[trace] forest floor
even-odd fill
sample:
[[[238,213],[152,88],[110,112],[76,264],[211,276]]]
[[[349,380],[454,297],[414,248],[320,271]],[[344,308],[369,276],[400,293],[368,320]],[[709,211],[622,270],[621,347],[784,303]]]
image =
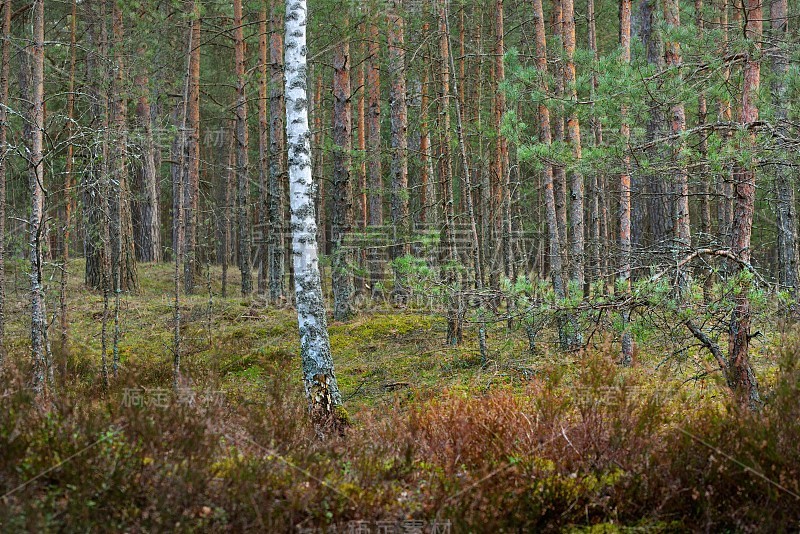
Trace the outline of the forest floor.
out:
[[[640,347],[633,368],[619,369],[611,336],[596,335],[588,351],[567,355],[543,342],[531,352],[523,330],[499,321],[488,326],[489,359],[481,361],[475,328],[468,325],[462,346],[445,346],[446,320],[431,311],[392,307],[362,311],[353,321],[329,324],[336,372],[350,424],[343,434],[320,439],[305,418],[295,311],[238,295],[238,271],[231,269],[227,298],[221,297],[219,268],[199,278],[196,294],[181,297],[183,394],[172,396],[174,316],[172,266],[139,265],[140,291],[121,296],[118,375],[107,390],[101,378],[102,295],[83,286],[83,262],[74,261],[68,283],[69,351],[61,351],[57,318],[50,329],[56,372],[56,396],[48,412],[34,408],[24,388],[29,371],[27,281],[23,263],[8,264],[8,354],[0,403],[0,527],[5,530],[287,531],[363,527],[377,533],[381,521],[401,532],[416,526],[427,532],[477,532],[537,530],[668,531],[727,528],[736,531],[768,525],[790,530],[800,527],[800,400],[799,341],[796,333],[771,333],[753,347],[756,370],[770,403],[757,415],[739,410],[707,363],[709,357],[696,346],[684,354],[683,365],[663,365],[668,356],[657,343]],[[58,273],[51,272],[48,313],[57,305]],[[113,310],[107,324],[109,355],[114,326]]]

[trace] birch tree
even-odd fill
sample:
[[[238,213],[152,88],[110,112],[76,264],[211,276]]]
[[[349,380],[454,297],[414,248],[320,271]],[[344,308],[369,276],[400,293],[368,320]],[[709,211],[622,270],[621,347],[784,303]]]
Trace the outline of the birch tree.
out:
[[[295,276],[295,288],[301,351],[303,379],[312,419],[319,421],[330,418],[336,406],[341,405],[341,397],[336,380],[327,327],[318,258],[311,161],[310,132],[308,118],[306,29],[307,25],[307,5],[305,0],[287,0],[285,19],[285,86],[290,208],[291,212],[292,248]]]

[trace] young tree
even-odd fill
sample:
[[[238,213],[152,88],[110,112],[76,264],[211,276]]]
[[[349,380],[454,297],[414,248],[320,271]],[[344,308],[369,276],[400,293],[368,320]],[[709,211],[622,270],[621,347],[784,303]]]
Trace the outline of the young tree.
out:
[[[511,188],[508,141],[501,131],[503,114],[506,110],[506,100],[502,85],[505,81],[505,73],[504,56],[505,52],[504,25],[504,0],[495,0],[495,24],[494,28],[496,33],[495,47],[495,97],[494,124],[497,134],[494,167],[494,172],[500,199],[501,242],[504,274],[509,280],[514,278],[514,261],[512,243],[511,198]]]
[[[193,292],[195,284],[194,277],[198,270],[196,263],[196,254],[197,240],[200,170],[200,146],[199,142],[200,120],[200,66],[201,22],[198,0],[187,0],[185,8],[187,13],[191,19],[190,29],[193,46],[190,52],[190,71],[187,110],[187,133],[185,137],[186,145],[183,149],[186,155],[183,190],[183,216],[184,238],[183,242],[184,278],[184,288],[187,293]]]
[[[620,109],[621,122],[620,131],[620,136],[624,144],[623,167],[620,177],[619,228],[620,265],[619,270],[619,283],[623,285],[626,294],[630,293],[631,283],[631,168],[630,145],[630,127],[628,121],[628,110],[624,104]],[[621,51],[620,59],[625,65],[629,65],[631,60],[631,19],[632,11],[631,0],[620,0],[619,16],[620,20],[620,28],[619,39]],[[628,324],[630,320],[630,312],[626,310],[622,312],[623,330],[621,341],[621,363],[626,366],[631,365],[633,352],[633,340]]]
[[[268,246],[269,280],[269,290],[270,298],[274,303],[285,297],[284,273],[284,252],[286,247],[285,230],[285,184],[286,174],[284,130],[283,117],[284,111],[283,66],[283,38],[281,34],[283,23],[280,5],[280,0],[272,0],[270,31],[270,98],[269,175],[269,224],[270,234]]]
[[[252,291],[251,242],[249,218],[249,188],[248,161],[248,136],[247,113],[245,50],[242,11],[242,0],[234,0],[234,31],[235,67],[237,80],[236,91],[237,96],[235,112],[236,116],[236,132],[237,154],[236,175],[237,179],[236,196],[237,226],[239,243],[238,248],[239,265],[241,274],[241,292],[243,296],[249,295]]]
[[[285,89],[288,154],[289,188],[296,300],[301,348],[302,368],[305,388],[313,420],[323,421],[334,415],[334,409],[342,402],[336,379],[330,348],[318,260],[310,146],[310,135],[308,118],[306,29],[307,25],[307,6],[305,0],[286,0]]]
[[[6,105],[1,105],[0,110],[0,366],[2,365],[5,354],[5,312],[6,304],[5,251],[6,186],[6,163],[9,151],[7,145],[7,119],[8,115]],[[11,20],[12,0],[4,0],[2,7],[2,55],[0,59],[0,102],[8,103],[10,54],[11,42]]]

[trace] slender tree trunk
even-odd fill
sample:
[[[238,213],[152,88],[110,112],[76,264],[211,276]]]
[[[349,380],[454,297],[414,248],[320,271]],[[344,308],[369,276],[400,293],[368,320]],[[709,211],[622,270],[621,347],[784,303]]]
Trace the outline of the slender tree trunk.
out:
[[[182,116],[182,111],[185,102],[179,101],[172,112],[173,123],[178,133],[171,145],[171,171],[172,193],[172,250],[173,260],[178,256],[182,265],[185,248],[184,240],[185,236],[184,227],[184,184],[186,169],[180,166],[186,162],[185,147],[181,143],[184,138],[181,128],[183,127]],[[191,39],[192,32],[190,27],[187,39]],[[181,219],[181,224],[174,224],[177,219]],[[187,49],[187,54],[191,53]]]
[[[495,166],[497,177],[497,183],[500,193],[501,203],[500,201],[501,240],[503,255],[504,276],[509,279],[514,279],[514,259],[512,245],[511,205],[511,186],[508,141],[501,132],[503,115],[506,110],[506,102],[505,95],[501,87],[505,80],[504,57],[505,51],[504,28],[504,0],[495,0],[495,29],[496,35],[495,62],[495,80],[497,85],[495,89],[495,127],[497,134],[497,144],[495,158]]]
[[[47,343],[47,319],[42,272],[42,245],[46,222],[45,215],[44,166],[43,137],[45,125],[44,120],[44,0],[34,0],[33,6],[32,45],[30,50],[32,70],[30,89],[28,121],[30,125],[28,144],[29,189],[31,194],[31,210],[29,216],[29,235],[32,319],[31,330],[31,350],[33,362],[33,390],[38,398],[48,395],[49,357]]]
[[[566,167],[562,164],[558,163],[553,166],[554,187],[559,235],[559,242],[562,249],[562,266],[565,270],[565,275],[569,263],[568,248],[567,187]],[[564,106],[559,102],[563,101],[564,93],[563,63],[559,60],[555,66],[553,75],[555,79],[554,89],[556,101],[551,119],[553,138],[554,143],[563,143],[565,139],[564,116]],[[552,17],[553,36],[557,48],[561,50],[563,42],[563,13],[561,0],[553,0]]]
[[[231,120],[231,133],[228,146],[227,157],[227,165],[225,171],[225,176],[223,210],[222,251],[222,283],[221,294],[223,298],[227,298],[227,278],[229,261],[231,257],[232,239],[232,224],[231,207],[234,195],[233,192],[235,177],[236,159],[235,128],[235,122]]]
[[[742,276],[740,290],[735,299],[735,306],[732,314],[729,333],[729,362],[728,379],[735,393],[752,408],[756,408],[760,403],[757,381],[749,361],[749,348],[751,317],[749,295],[750,283],[748,277]],[[743,72],[742,111],[742,126],[751,130],[739,150],[753,152],[756,143],[755,134],[751,128],[758,119],[757,97],[760,83],[760,57],[762,26],[762,13],[761,0],[745,0],[743,8],[746,22],[745,29],[745,38],[749,41]],[[756,162],[754,158],[745,165],[737,167],[734,174],[735,184],[735,196],[732,252],[737,255],[740,261],[749,264],[751,257],[751,236],[755,202],[756,179],[755,172]],[[741,263],[737,263],[737,270],[741,276],[745,268]]]
[[[450,58],[449,37],[447,23],[447,0],[443,0],[439,8],[440,66],[441,91],[440,100],[441,134],[440,145],[440,172],[443,210],[442,257],[443,282],[449,298],[447,317],[448,327],[446,342],[450,345],[459,345],[463,338],[463,302],[457,272],[454,264],[459,259],[455,235],[455,213],[453,184],[452,179],[453,173],[450,149],[451,144],[450,87]]]
[[[286,191],[285,186],[286,174],[284,128],[283,120],[284,112],[283,71],[283,38],[281,34],[283,23],[279,0],[273,0],[271,16],[270,59],[270,96],[269,195],[269,224],[270,234],[268,246],[269,278],[269,291],[271,302],[277,302],[285,297],[285,253],[286,248],[285,229],[285,205]]]
[[[779,253],[779,280],[781,285],[789,291],[794,299],[798,299],[798,285],[800,261],[798,246],[796,190],[797,185],[790,167],[781,165],[777,167],[775,186],[777,194],[778,249]],[[780,133],[786,133],[790,106],[788,100],[786,82],[789,73],[788,42],[789,37],[788,20],[788,0],[772,0],[770,7],[771,30],[770,28],[771,63],[773,78],[771,89],[776,125]]]
[[[62,354],[66,355],[69,351],[68,343],[69,325],[67,306],[67,286],[69,271],[69,250],[71,235],[73,200],[73,160],[74,156],[73,129],[75,102],[76,35],[77,13],[77,0],[73,0],[70,15],[70,74],[67,99],[67,118],[65,128],[67,139],[67,148],[65,158],[64,197],[64,214],[62,234],[62,267],[60,285],[59,305],[60,329],[60,347]],[[4,287],[0,286],[0,347],[2,347],[2,300],[4,296]],[[4,206],[0,210],[0,244],[4,242]],[[5,196],[4,170],[0,170],[0,179],[3,183],[0,187],[1,201],[4,205]],[[4,259],[3,250],[0,250],[0,284],[4,284],[3,263]],[[0,91],[3,95],[7,95],[7,72],[0,83],[3,87]],[[5,139],[0,139],[0,147],[4,146]],[[2,101],[6,102],[6,96],[2,96]],[[0,116],[0,122],[4,122],[4,117]]]
[[[306,79],[306,2],[302,0],[287,0],[286,8],[285,86],[291,220],[296,297],[304,382],[313,420],[320,422],[333,417],[335,407],[341,404],[341,397],[336,380],[328,335],[317,252],[315,215],[311,169]]]
[[[239,241],[238,250],[239,264],[241,275],[241,292],[244,297],[252,292],[251,244],[249,212],[248,138],[245,61],[245,44],[243,32],[242,5],[242,0],[234,0],[234,24],[235,58],[237,82],[236,121],[237,156],[237,185],[236,196],[238,237]]]
[[[402,7],[402,0],[393,0],[388,16],[388,66],[390,82],[389,100],[391,120],[391,212],[393,239],[391,250],[391,259],[395,260],[409,252],[409,247],[406,243],[410,234],[409,194],[408,187],[408,142],[407,133],[408,125],[405,65],[404,21],[399,11]],[[394,294],[395,298],[405,298],[406,292],[402,276],[395,268],[395,279]]]
[[[480,292],[483,288],[483,277],[481,269],[480,244],[473,201],[470,169],[464,133],[463,106],[461,96],[462,92],[459,88],[458,77],[455,76],[455,65],[452,54],[450,52],[451,47],[448,15],[447,10],[447,4],[445,4],[445,19],[448,53],[450,60],[450,66],[453,76],[453,89],[456,112],[458,142],[462,161],[465,186],[467,213],[470,226],[471,253],[475,279],[475,288]],[[479,324],[479,347],[482,361],[487,362],[488,354],[486,343],[486,330],[482,320]]]
[[[5,274],[5,228],[6,206],[6,162],[10,151],[7,145],[7,111],[5,106],[0,106],[0,369],[6,354],[5,338],[6,279]],[[12,0],[4,0],[2,7],[2,34],[3,38],[2,45],[2,56],[0,60],[0,102],[8,103],[9,81],[10,74],[11,22]]]
[[[545,159],[543,171],[543,191],[545,203],[549,248],[550,272],[557,304],[563,302],[566,297],[566,287],[562,262],[562,251],[560,240],[558,217],[554,186],[553,165]],[[533,14],[536,67],[541,74],[540,89],[547,93],[548,88],[547,77],[548,66],[547,59],[547,45],[542,0],[533,0]],[[550,111],[546,103],[543,101],[538,104],[539,132],[541,142],[549,147],[552,143]],[[561,320],[558,324],[560,340],[563,348],[571,348],[575,343],[574,334],[568,331],[569,326],[566,321]]]
[[[600,170],[591,171],[590,178],[591,197],[590,202],[591,240],[590,244],[591,256],[591,264],[589,284],[604,280],[603,255],[603,239],[605,238],[603,221],[601,214],[604,178]],[[592,72],[590,82],[590,100],[592,101],[590,115],[590,126],[593,137],[594,148],[599,149],[603,146],[602,127],[602,122],[596,111],[594,103],[596,92],[599,82],[597,74],[598,62],[595,4],[594,0],[588,0],[587,5],[589,49],[592,55]],[[604,291],[603,283],[599,291]]]
[[[373,23],[370,26],[370,33],[368,49],[367,77],[368,101],[367,129],[368,133],[367,148],[368,171],[369,223],[373,234],[382,230],[383,220],[383,185],[381,159],[381,128],[380,43],[377,25]],[[383,282],[383,267],[381,248],[370,248],[368,255],[368,270],[373,296],[378,296],[380,287]]]
[[[200,272],[196,260],[196,252],[198,228],[198,217],[200,158],[199,132],[200,128],[200,66],[201,22],[197,0],[187,0],[186,8],[191,17],[191,27],[193,47],[190,52],[190,72],[187,111],[188,127],[186,138],[186,168],[184,189],[184,212],[183,216],[184,234],[184,286],[187,293],[193,292],[195,284],[195,275]]]
[[[701,230],[706,240],[712,235],[711,217],[711,201],[710,178],[707,165],[704,162],[701,167],[700,186],[700,208]],[[702,41],[705,31],[705,20],[703,14],[703,0],[695,0],[695,5],[696,25],[698,34],[698,38]],[[705,91],[701,90],[698,95],[698,126],[704,126],[707,121],[707,102]],[[701,135],[699,140],[698,149],[699,155],[702,161],[706,161],[708,154],[708,144],[706,135]]]
[[[623,151],[623,170],[620,177],[619,228],[620,264],[619,273],[619,282],[623,287],[626,295],[630,295],[631,285],[631,254],[632,250],[631,235],[631,168],[630,145],[630,127],[628,121],[628,110],[624,104],[620,110],[621,119],[620,136],[624,144]],[[620,0],[620,33],[619,37],[621,52],[620,59],[626,66],[630,64],[631,58],[631,27],[632,11],[631,0]],[[621,363],[629,367],[632,363],[633,349],[633,338],[629,327],[630,313],[627,309],[622,311],[623,330],[621,340]]]
[[[120,316],[120,299],[122,291],[136,291],[138,283],[135,254],[130,190],[128,186],[127,157],[127,81],[125,77],[124,31],[122,9],[115,1],[112,10],[112,34],[114,45],[115,74],[112,82],[113,108],[113,132],[115,144],[114,151],[113,207],[111,216],[112,230],[112,263],[114,290],[114,319],[112,371],[116,378],[119,365]]]
[[[687,254],[691,247],[691,235],[690,230],[688,176],[686,168],[683,162],[684,142],[681,137],[686,128],[686,120],[684,103],[679,100],[672,103],[670,111],[670,133],[677,139],[674,144],[672,152],[672,161],[676,167],[674,173],[674,193],[675,197],[674,212],[674,249],[676,257],[681,257]],[[668,40],[665,44],[665,57],[667,69],[674,70],[673,76],[679,86],[682,81],[681,70],[682,62],[680,43],[674,40]],[[679,0],[663,0],[664,19],[668,32],[673,32],[680,28]],[[686,292],[690,283],[688,269],[679,269],[678,290],[682,295]]]
[[[259,241],[257,245],[258,259],[257,294],[266,296],[268,289],[268,275],[270,263],[268,242],[272,236],[273,229],[269,223],[269,194],[268,190],[269,172],[269,151],[268,96],[268,85],[272,80],[267,76],[269,53],[268,47],[267,2],[262,1],[259,16],[258,61],[258,118],[259,126],[258,130],[259,148],[259,188],[257,216],[258,224],[258,230],[257,234]]]
[[[368,222],[367,171],[366,150],[366,77],[367,45],[366,41],[362,41],[360,49],[362,60],[357,67],[357,81],[358,99],[357,148],[359,160],[357,171],[358,182],[356,200],[358,205],[357,224],[363,238],[366,233]],[[358,264],[362,274],[367,265],[367,250],[362,246],[358,252]],[[357,278],[356,291],[363,295],[369,279],[361,274]],[[361,31],[366,30],[365,26],[361,26]]]
[[[314,169],[315,199],[317,206],[316,220],[318,227],[318,243],[322,253],[326,253],[327,238],[325,192],[325,152],[324,148],[325,138],[323,125],[325,112],[322,89],[323,77],[321,73],[316,80],[316,85],[313,109],[314,126],[312,140]]]
[[[730,247],[733,221],[733,179],[731,169],[726,167],[719,184],[718,222],[720,239],[722,247]],[[728,21],[728,0],[721,0],[720,13],[720,26],[722,33],[721,45],[719,53],[723,56],[729,52]],[[724,92],[718,103],[718,114],[720,122],[732,122],[732,108],[730,100]],[[731,66],[727,61],[723,67],[723,79],[726,86],[730,84],[731,72]],[[732,139],[732,132],[725,132],[723,135],[729,144]],[[723,264],[724,271],[727,271],[726,264]]]
[[[351,161],[352,139],[351,133],[352,119],[349,40],[344,39],[335,48],[333,62],[334,71],[333,80],[333,96],[334,100],[333,117],[333,176],[331,196],[331,230],[332,252],[331,262],[334,305],[333,316],[336,321],[344,321],[352,318],[354,289],[350,266],[351,256],[345,242],[352,225]]]
[[[424,68],[421,82],[420,131],[420,209],[419,220],[422,225],[426,225],[429,221],[429,205],[435,205],[435,195],[433,189],[433,164],[430,151],[431,143],[430,126],[428,116],[428,108],[430,104],[429,91],[430,77],[428,68]],[[430,25],[426,22],[423,26],[423,33],[427,35],[430,31]]]
[[[179,170],[179,179],[174,181],[177,185],[176,198],[185,199],[184,189],[191,184],[186,175],[188,171],[188,151],[183,148],[187,146],[189,132],[187,132],[190,109],[190,98],[193,72],[193,51],[199,44],[194,41],[195,33],[193,26],[188,33],[187,60],[184,78],[182,101],[179,113],[179,137],[176,144],[180,148],[177,166]],[[185,247],[175,248],[173,279],[173,387],[176,391],[181,383],[182,336],[181,331],[181,303],[180,298],[181,280],[180,276],[183,252],[185,252]],[[183,217],[185,213],[185,209],[175,209],[173,223],[173,235],[180,237],[179,241],[183,239],[184,225]]]
[[[582,156],[580,127],[577,106],[576,72],[574,60],[574,55],[576,46],[575,37],[575,18],[573,0],[562,0],[563,20],[563,39],[565,56],[564,69],[564,82],[567,99],[570,103],[571,108],[567,116],[567,141],[571,148],[574,161],[569,173],[570,191],[570,245],[571,279],[579,293],[584,287],[584,243],[585,239],[584,218],[584,183],[583,176],[578,167]]]

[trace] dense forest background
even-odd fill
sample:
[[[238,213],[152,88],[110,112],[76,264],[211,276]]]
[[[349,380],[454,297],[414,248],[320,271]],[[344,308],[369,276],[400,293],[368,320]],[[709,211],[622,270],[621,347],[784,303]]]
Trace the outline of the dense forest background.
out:
[[[555,448],[551,458],[574,453],[597,478],[584,487],[559,487],[539,504],[540,518],[527,524],[528,506],[502,526],[559,524],[547,513],[549,503],[572,522],[570,492],[587,499],[586,520],[590,524],[613,516],[607,507],[590,520],[589,508],[606,497],[596,487],[613,486],[627,519],[646,515],[653,502],[633,498],[641,481],[614,485],[639,468],[605,453],[621,446],[613,433],[638,420],[643,425],[629,446],[665,456],[652,495],[671,485],[692,487],[691,477],[674,482],[694,446],[720,456],[705,431],[728,443],[737,441],[721,429],[775,428],[797,408],[789,401],[798,375],[791,341],[799,313],[798,168],[800,168],[800,6],[787,0],[308,1],[307,68],[285,64],[294,47],[287,24],[304,1],[2,0],[3,53],[0,83],[0,342],[8,391],[30,391],[31,398],[7,395],[11,414],[52,409],[88,438],[95,431],[60,404],[122,397],[130,405],[130,392],[164,387],[164,396],[207,387],[233,398],[228,410],[264,403],[288,434],[271,435],[275,446],[304,441],[303,454],[337,455],[349,428],[375,428],[374,402],[442,389],[443,401],[422,407],[389,434],[395,469],[407,469],[382,496],[421,477],[416,467],[398,467],[406,438],[425,434],[428,450],[407,454],[442,455],[443,481],[454,483],[462,451],[433,444],[446,426],[495,426],[506,409],[524,412],[517,388],[554,404],[564,374],[577,390],[586,448],[599,446],[590,436],[609,438],[593,461],[561,426],[560,409],[540,412],[569,452]],[[775,470],[738,462],[760,475],[781,507],[798,495],[797,459],[784,449],[797,423],[763,439],[776,448],[769,457]],[[314,526],[390,513],[394,505],[374,503],[360,493],[328,515],[320,510],[304,515],[293,503],[274,516],[274,524]],[[308,109],[314,213],[305,213],[291,168],[304,166],[294,155],[291,114]],[[647,429],[664,438],[686,383],[706,400],[679,433],[678,454],[642,441]],[[415,500],[417,512],[452,507],[466,525],[482,524],[492,513],[432,491]],[[587,418],[582,400],[616,394],[620,379],[642,398],[618,411]],[[731,513],[706,491],[708,522],[744,528],[757,516],[753,508]],[[296,394],[276,389],[302,368],[311,427],[286,420],[301,416]],[[15,496],[24,475],[8,476],[0,500],[27,522],[36,516]],[[448,397],[460,387],[479,398],[496,380],[516,392],[484,399],[483,405]],[[46,418],[31,424],[26,455],[44,437]],[[504,429],[486,430],[505,444],[531,440]],[[315,233],[321,276],[306,273]],[[476,484],[498,466],[473,459],[481,467],[468,476]],[[194,527],[224,527],[214,507]],[[6,420],[3,438],[12,452],[17,423]],[[307,93],[287,107],[286,83]],[[323,473],[318,491],[344,487]],[[297,402],[276,417],[278,397]],[[180,425],[181,412],[151,425]],[[293,312],[300,316],[299,346]],[[355,423],[341,406],[351,403]]]

